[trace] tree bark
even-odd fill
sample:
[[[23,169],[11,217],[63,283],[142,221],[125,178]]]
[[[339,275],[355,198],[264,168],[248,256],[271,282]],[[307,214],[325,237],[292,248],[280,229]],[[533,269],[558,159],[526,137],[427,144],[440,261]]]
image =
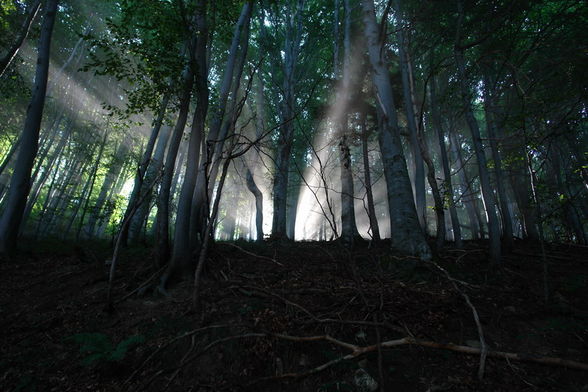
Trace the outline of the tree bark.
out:
[[[353,175],[351,165],[351,154],[348,141],[348,117],[349,97],[351,93],[351,33],[351,8],[349,0],[344,1],[345,9],[344,32],[344,53],[343,68],[341,86],[338,93],[337,102],[336,116],[335,121],[341,134],[339,144],[340,170],[341,192],[341,238],[345,246],[352,247],[355,238],[360,238],[357,228],[355,217],[355,207]],[[335,75],[338,76],[338,63],[335,63]]]
[[[420,225],[426,232],[426,201],[425,178],[424,162],[418,139],[419,127],[416,116],[414,96],[412,82],[412,65],[409,59],[407,51],[407,41],[405,32],[399,22],[396,27],[397,31],[398,48],[404,99],[407,121],[414,164],[414,175],[413,179],[414,185],[414,195],[417,213]],[[400,13],[400,0],[395,0],[395,7],[398,16]]]
[[[45,14],[43,20],[39,45],[34,89],[28,109],[21,138],[21,144],[13,175],[11,179],[9,194],[5,209],[0,220],[0,253],[5,254],[15,250],[19,231],[30,188],[30,180],[31,172],[38,147],[39,132],[43,113],[49,68],[50,47],[54,23],[56,18],[58,0],[47,0]]]
[[[200,157],[201,140],[203,139],[206,116],[208,111],[209,93],[207,81],[208,73],[206,66],[207,39],[208,35],[206,20],[206,12],[207,0],[201,0],[198,4],[198,9],[196,17],[196,40],[195,53],[193,53],[196,90],[196,108],[194,114],[189,141],[186,172],[178,201],[172,257],[167,273],[169,275],[177,270],[186,272],[190,270],[192,258],[191,254],[190,231],[192,200],[197,179]]]
[[[364,31],[367,43],[372,72],[373,83],[376,91],[376,99],[383,117],[379,134],[379,139],[387,185],[390,216],[392,246],[402,252],[419,257],[424,260],[429,260],[432,256],[430,248],[426,241],[425,236],[419,223],[415,206],[405,158],[402,149],[397,115],[394,103],[389,71],[384,56],[384,49],[379,38],[379,31],[374,8],[373,0],[362,0],[363,19],[365,27]]]
[[[194,74],[192,65],[188,64],[183,71],[182,82],[182,89],[180,99],[178,117],[170,140],[158,197],[157,206],[157,234],[158,264],[163,265],[168,261],[170,250],[169,240],[170,191],[174,174],[175,164],[179,147],[183,136],[184,130],[187,120],[194,81]]]

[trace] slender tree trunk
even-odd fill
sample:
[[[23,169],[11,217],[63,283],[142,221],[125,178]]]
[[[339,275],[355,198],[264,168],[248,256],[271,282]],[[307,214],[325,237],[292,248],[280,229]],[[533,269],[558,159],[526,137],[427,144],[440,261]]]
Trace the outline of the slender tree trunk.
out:
[[[142,237],[142,231],[145,222],[148,218],[153,193],[154,183],[157,179],[162,168],[165,154],[165,150],[170,136],[171,127],[164,125],[159,133],[159,136],[155,150],[150,160],[146,171],[142,177],[141,184],[139,187],[141,191],[136,193],[134,198],[129,199],[129,204],[137,202],[140,193],[144,193],[148,188],[150,190],[148,195],[142,195],[144,201],[136,208],[132,218],[127,226],[128,235],[131,242],[138,242]],[[131,211],[127,205],[127,211]]]
[[[445,133],[443,128],[437,98],[436,87],[436,80],[434,76],[430,80],[430,87],[429,87],[431,107],[431,113],[432,121],[437,133],[441,159],[444,176],[444,184],[451,220],[453,235],[453,239],[457,248],[462,248],[462,239],[460,223],[458,217],[457,211],[454,200],[454,192],[452,183],[451,172],[448,156],[445,143]]]
[[[59,159],[69,138],[69,134],[71,127],[68,127],[64,132],[49,161],[45,167],[39,179],[35,183],[30,193],[26,208],[23,214],[23,227],[25,226],[29,218],[31,212],[41,192],[43,186],[47,180],[52,170],[54,165]],[[41,162],[39,162],[40,167]],[[33,176],[34,179],[36,176]]]
[[[100,219],[101,214],[111,189],[113,188],[123,168],[124,163],[128,150],[128,145],[123,141],[118,147],[109,165],[108,173],[107,171],[99,193],[90,215],[88,223],[85,230],[88,238],[93,238],[97,224]]]
[[[470,99],[470,92],[467,83],[464,54],[462,50],[456,47],[454,52],[457,68],[461,92],[462,103],[464,107],[464,115],[472,136],[472,141],[477,160],[482,194],[486,214],[488,221],[490,248],[490,260],[495,263],[499,263],[501,259],[500,231],[493,192],[490,181],[485,153],[480,133],[479,125],[474,115],[472,105]]]
[[[400,139],[400,134],[397,116],[393,98],[391,82],[386,60],[382,57],[385,52],[380,41],[379,27],[376,21],[373,0],[362,0],[363,19],[365,27],[364,31],[367,43],[372,72],[373,83],[376,91],[377,99],[383,117],[379,134],[379,139],[384,167],[384,173],[387,183],[392,243],[393,247],[405,253],[419,257],[424,260],[429,260],[432,255],[418,220],[406,163]]]
[[[381,238],[379,230],[379,226],[376,213],[372,188],[371,173],[369,158],[368,143],[369,135],[366,123],[365,115],[362,115],[361,119],[362,135],[362,149],[365,183],[367,199],[368,215],[370,227],[370,234],[373,241],[380,241]]]
[[[151,160],[156,141],[158,138],[170,99],[170,93],[167,93],[162,100],[157,117],[154,122],[150,137],[146,146],[134,180],[134,184],[124,217],[126,218],[137,203],[143,189],[152,189],[151,184],[145,184],[145,177],[147,172],[152,164]],[[123,228],[120,234],[121,238],[121,244],[126,247],[128,240],[129,230],[135,235],[139,234],[136,230],[137,225],[137,221],[142,222],[141,219],[145,219],[144,208],[150,204],[147,202],[142,204],[137,212],[133,217],[131,222]],[[154,165],[162,165],[159,162]],[[167,136],[164,141],[167,142]]]
[[[208,111],[209,95],[207,80],[208,72],[206,65],[207,40],[208,36],[206,17],[207,0],[200,0],[196,20],[197,37],[194,58],[196,93],[196,108],[194,114],[189,141],[186,172],[180,193],[176,218],[172,257],[166,274],[171,275],[174,271],[186,272],[191,271],[192,263],[190,237],[190,224],[192,201],[198,173],[201,143],[204,133],[206,116]]]
[[[249,191],[254,195],[255,201],[255,212],[256,234],[256,240],[259,242],[263,242],[264,238],[263,225],[263,197],[262,193],[256,184],[252,173],[249,167],[245,163],[246,167],[246,184]]]
[[[233,109],[236,104],[238,90],[248,48],[251,15],[253,8],[253,1],[247,1],[243,5],[240,15],[235,27],[219,93],[218,103],[213,115],[205,150],[200,163],[199,172],[195,187],[193,187],[192,204],[190,212],[190,239],[193,249],[200,244],[204,235],[203,231],[207,226],[206,221],[209,214],[209,203],[216,181],[225,141],[233,120]],[[227,112],[231,115],[226,116]]]
[[[503,241],[504,247],[507,251],[513,248],[513,239],[512,218],[510,212],[506,190],[505,183],[504,173],[502,169],[502,160],[498,144],[498,135],[494,113],[494,88],[492,87],[490,78],[487,74],[484,79],[484,104],[487,134],[489,139],[492,156],[494,163],[494,168],[496,184],[502,220],[503,236]]]
[[[46,0],[46,11],[44,16],[39,45],[34,89],[28,109],[21,138],[21,144],[14,172],[12,176],[8,198],[5,209],[0,220],[0,253],[5,254],[15,250],[19,231],[26,202],[30,189],[30,178],[31,172],[38,147],[39,132],[42,118],[49,68],[50,47],[53,28],[56,17],[58,0]]]
[[[0,174],[1,176],[4,172],[4,171],[8,166],[17,150],[20,144],[20,139],[18,136],[16,139],[12,144],[10,149],[6,155],[5,154],[4,158],[1,165],[0,163]]]
[[[479,218],[477,202],[472,189],[471,189],[471,181],[467,172],[465,162],[462,155],[460,146],[456,137],[454,127],[450,127],[449,135],[450,141],[450,147],[454,156],[456,159],[459,166],[457,170],[459,174],[462,186],[460,191],[461,197],[465,206],[469,221],[469,227],[471,232],[472,240],[484,238],[484,232],[483,223]]]
[[[445,216],[443,199],[440,192],[439,187],[436,181],[434,164],[428,152],[428,147],[425,141],[425,136],[424,138],[422,127],[419,127],[418,134],[418,141],[423,159],[427,166],[427,179],[431,188],[432,193],[434,200],[434,206],[436,217],[436,221],[437,225],[436,230],[436,250],[439,251],[443,248],[445,242],[446,232]]]
[[[8,50],[6,54],[0,59],[0,78],[2,77],[16,56],[23,43],[27,37],[41,5],[41,0],[36,0],[29,8],[28,13],[13,44]],[[46,8],[49,9],[50,5],[49,3]]]
[[[407,51],[408,45],[405,32],[402,26],[396,26],[399,52],[400,65],[403,89],[403,94],[407,118],[407,123],[410,136],[410,141],[414,163],[414,193],[417,213],[420,225],[426,231],[426,200],[424,163],[418,140],[418,124],[416,116],[414,97],[411,78],[411,69],[412,65],[409,60]],[[395,0],[395,7],[398,15],[400,12],[400,1]]]
[[[172,181],[174,174],[174,169],[179,146],[181,142],[186,124],[194,81],[194,74],[192,67],[189,63],[183,71],[182,90],[180,100],[178,117],[170,140],[166,159],[157,203],[158,209],[157,221],[158,261],[159,265],[163,265],[168,261],[170,250],[169,240],[170,191]]]
[[[90,175],[91,179],[90,186],[86,196],[79,223],[78,228],[76,232],[76,240],[79,240],[82,229],[84,225],[85,216],[88,212],[88,210],[93,191],[97,177],[98,169],[100,165],[108,137],[109,132],[110,131],[106,130],[102,144],[100,148],[95,166]],[[121,143],[124,144],[124,141]]]
[[[344,0],[345,7],[344,50],[344,54],[342,80],[337,99],[336,122],[341,135],[339,142],[340,171],[341,191],[341,238],[346,246],[351,247],[355,238],[360,238],[357,228],[355,219],[354,196],[354,187],[352,170],[351,165],[351,155],[348,140],[348,117],[349,97],[351,93],[351,27],[351,8],[349,0]],[[335,75],[338,76],[339,72],[338,62],[335,62]]]
[[[282,90],[283,94],[281,108],[281,118],[282,124],[279,131],[275,161],[275,174],[273,188],[273,205],[272,238],[282,239],[287,237],[287,199],[289,176],[290,158],[294,134],[294,125],[293,120],[295,112],[295,72],[300,50],[302,31],[302,14],[304,6],[304,0],[297,0],[296,8],[288,18],[286,22],[283,68],[284,78]]]

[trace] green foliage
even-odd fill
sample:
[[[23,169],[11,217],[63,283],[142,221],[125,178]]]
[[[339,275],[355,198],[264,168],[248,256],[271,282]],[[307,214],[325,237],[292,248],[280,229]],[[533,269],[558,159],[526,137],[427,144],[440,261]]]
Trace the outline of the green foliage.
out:
[[[114,362],[122,360],[130,349],[139,344],[143,343],[146,339],[141,335],[133,335],[123,340],[115,346],[108,336],[102,333],[80,333],[67,338],[66,341],[76,343],[80,345],[79,351],[83,354],[87,355],[82,361],[83,365],[90,366],[98,362]]]

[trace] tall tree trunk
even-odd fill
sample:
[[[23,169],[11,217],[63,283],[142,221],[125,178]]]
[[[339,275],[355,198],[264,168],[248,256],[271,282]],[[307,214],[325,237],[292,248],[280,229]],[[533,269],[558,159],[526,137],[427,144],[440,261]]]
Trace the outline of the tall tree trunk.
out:
[[[454,192],[452,183],[451,172],[445,141],[445,134],[442,123],[437,98],[436,87],[436,79],[433,75],[430,80],[430,84],[429,88],[431,107],[431,114],[433,125],[437,133],[444,179],[444,184],[451,220],[453,235],[453,239],[457,248],[462,248],[462,239],[460,223],[458,217],[457,211],[454,200]]]
[[[385,52],[380,41],[379,27],[376,21],[373,0],[362,0],[363,19],[365,27],[364,31],[367,43],[372,72],[373,83],[376,91],[377,99],[383,117],[379,134],[379,139],[387,185],[390,216],[392,246],[402,252],[419,257],[424,260],[429,260],[432,255],[424,234],[418,220],[406,163],[400,139],[400,134],[397,116],[393,98],[391,82],[386,60],[383,56]]]
[[[454,53],[458,74],[461,92],[462,103],[464,108],[464,115],[472,136],[473,145],[477,160],[483,201],[488,223],[490,246],[490,260],[495,263],[501,262],[501,254],[500,231],[496,209],[495,200],[489,177],[485,152],[480,133],[479,125],[474,115],[470,95],[471,93],[467,83],[467,77],[463,50],[456,46]]]
[[[0,78],[2,77],[10,65],[13,60],[16,56],[24,41],[27,37],[41,5],[41,0],[36,0],[29,8],[27,16],[23,22],[13,45],[9,48],[7,52],[0,60]],[[50,5],[48,3],[47,8],[49,9]]]
[[[208,35],[206,17],[207,0],[200,0],[196,20],[197,39],[193,56],[195,71],[196,97],[196,108],[194,114],[189,141],[186,172],[178,201],[172,257],[166,274],[170,275],[177,270],[181,272],[189,272],[192,264],[190,237],[190,224],[192,201],[198,173],[201,143],[204,133],[206,116],[208,111],[209,93],[207,81],[208,71],[206,63],[207,41]]]
[[[304,6],[304,0],[297,0],[296,8],[287,19],[285,35],[283,68],[284,78],[282,89],[283,94],[281,108],[281,118],[282,124],[279,131],[275,161],[275,174],[273,188],[273,203],[272,238],[278,239],[287,238],[287,199],[289,176],[290,158],[294,136],[294,124],[293,120],[295,112],[295,72],[299,54],[302,34],[302,14]]]
[[[426,231],[426,199],[424,163],[418,139],[418,124],[416,116],[415,104],[412,83],[412,66],[408,54],[408,44],[404,29],[399,23],[396,27],[397,31],[397,38],[399,43],[398,48],[403,90],[403,94],[407,119],[407,123],[410,136],[410,142],[412,149],[412,153],[414,164],[414,193],[417,213],[420,225]],[[395,0],[395,6],[398,17],[400,13],[400,0]],[[397,21],[401,18],[397,17]]]
[[[157,233],[158,265],[164,265],[168,260],[170,251],[169,240],[170,193],[172,180],[174,176],[174,169],[178,151],[183,135],[188,115],[194,79],[193,67],[189,63],[183,71],[182,82],[182,89],[180,99],[178,117],[170,140],[159,192],[157,204]]]
[[[42,117],[47,86],[49,67],[50,48],[52,33],[57,11],[58,0],[47,0],[39,44],[34,88],[28,109],[21,138],[21,144],[13,175],[11,179],[9,194],[5,209],[0,220],[0,253],[11,253],[16,247],[17,239],[27,198],[30,190],[30,176],[38,146],[39,133]]]
[[[491,151],[494,164],[494,168],[496,184],[502,220],[503,236],[503,243],[506,250],[512,249],[513,245],[513,237],[512,218],[510,212],[506,190],[505,183],[504,173],[502,169],[502,160],[498,144],[498,130],[496,129],[497,123],[495,119],[494,96],[494,87],[489,76],[485,74],[484,81],[484,104],[487,134],[490,142]]]
[[[207,226],[207,219],[209,215],[209,204],[216,181],[218,170],[222,157],[222,153],[229,129],[233,123],[233,109],[236,105],[238,90],[248,48],[250,28],[250,21],[253,8],[253,1],[247,1],[243,5],[240,15],[235,27],[220,89],[218,103],[213,118],[206,144],[206,150],[202,157],[199,169],[199,174],[192,195],[192,206],[190,212],[190,241],[194,248],[201,242],[204,235],[203,231]]]
[[[351,155],[348,140],[348,117],[349,97],[351,93],[351,33],[351,8],[349,0],[344,0],[345,7],[344,34],[344,52],[343,69],[341,86],[337,95],[336,125],[341,135],[339,142],[340,172],[341,190],[341,238],[346,246],[352,246],[355,238],[359,237],[355,219],[354,196],[354,187],[352,170],[351,165]],[[339,72],[338,61],[335,64],[335,75],[338,76]]]

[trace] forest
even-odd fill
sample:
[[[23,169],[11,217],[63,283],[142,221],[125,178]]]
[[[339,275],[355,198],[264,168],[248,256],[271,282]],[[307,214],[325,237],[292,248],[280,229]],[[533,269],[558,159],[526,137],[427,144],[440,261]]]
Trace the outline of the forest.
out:
[[[588,3],[573,0],[0,0],[0,391],[588,391]]]

